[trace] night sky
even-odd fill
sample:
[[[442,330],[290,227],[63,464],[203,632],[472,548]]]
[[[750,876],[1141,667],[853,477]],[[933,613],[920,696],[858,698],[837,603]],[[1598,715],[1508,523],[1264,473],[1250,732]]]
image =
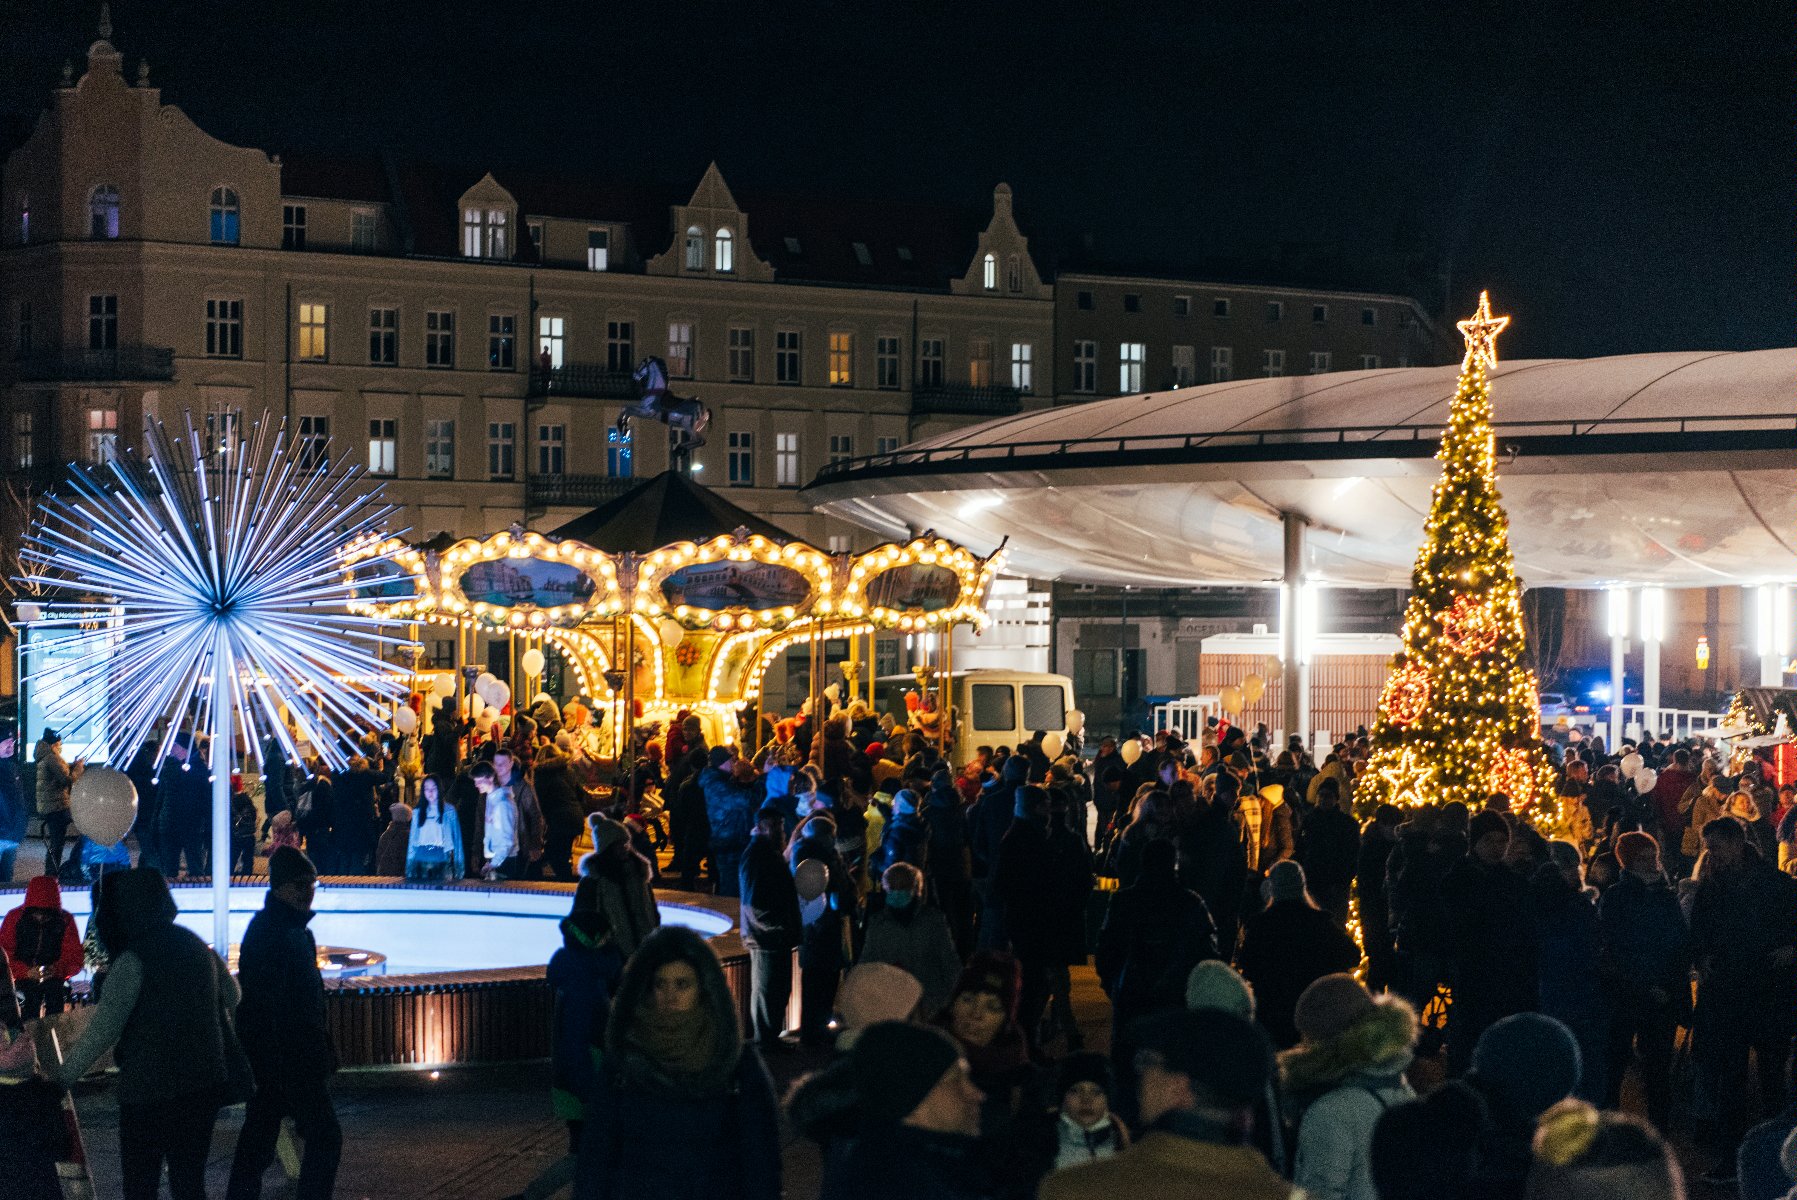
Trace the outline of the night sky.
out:
[[[1516,320],[1502,347],[1510,358],[1793,344],[1792,24],[1783,6],[1746,3],[1340,3],[1002,5],[901,0],[829,4],[605,3],[534,5],[393,2],[121,3],[113,4],[114,38],[132,74],[143,56],[164,96],[221,138],[274,150],[378,149],[463,164],[531,163],[690,187],[711,158],[742,188],[931,200],[984,209],[997,179],[1013,184],[1020,221],[1044,259],[1091,233],[1096,255],[1116,262],[1325,261],[1337,275],[1384,284],[1400,259],[1426,279],[1449,278],[1450,308],[1464,313],[1483,285]],[[0,11],[0,113],[26,123],[93,36],[98,3],[16,0]]]

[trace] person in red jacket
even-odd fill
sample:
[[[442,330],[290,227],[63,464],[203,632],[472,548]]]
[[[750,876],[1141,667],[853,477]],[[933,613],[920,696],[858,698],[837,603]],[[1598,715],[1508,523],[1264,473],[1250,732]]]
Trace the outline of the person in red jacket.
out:
[[[83,969],[83,950],[74,917],[62,909],[58,881],[52,876],[37,876],[28,881],[24,904],[8,913],[0,924],[0,946],[10,963],[14,986],[22,995],[21,1015],[25,1021],[63,1011],[68,998],[67,980]]]

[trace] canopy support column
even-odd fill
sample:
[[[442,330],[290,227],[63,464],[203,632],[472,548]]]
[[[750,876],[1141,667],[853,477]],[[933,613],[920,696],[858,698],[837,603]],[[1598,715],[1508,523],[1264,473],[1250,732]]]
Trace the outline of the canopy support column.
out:
[[[1611,699],[1608,746],[1612,753],[1620,745],[1623,735],[1623,714],[1625,675],[1625,660],[1628,647],[1628,625],[1630,598],[1628,588],[1613,588],[1608,590],[1608,630],[1611,641],[1610,691]]]
[[[1661,730],[1661,647],[1665,637],[1665,589],[1658,586],[1646,586],[1641,589],[1641,635],[1643,646],[1643,739],[1654,739]]]
[[[1310,648],[1305,642],[1303,608],[1305,603],[1303,569],[1307,524],[1301,515],[1286,512],[1282,515],[1284,540],[1283,571],[1280,591],[1283,737],[1298,735],[1308,744],[1308,726],[1310,718],[1308,664]]]

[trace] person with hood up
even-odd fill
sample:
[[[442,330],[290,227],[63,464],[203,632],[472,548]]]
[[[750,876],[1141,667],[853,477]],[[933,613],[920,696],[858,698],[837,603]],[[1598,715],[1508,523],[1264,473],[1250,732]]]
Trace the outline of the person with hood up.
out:
[[[1259,788],[1260,814],[1258,825],[1259,847],[1259,870],[1263,875],[1277,862],[1291,860],[1296,857],[1297,845],[1296,821],[1292,805],[1286,801],[1283,785],[1275,783],[1267,783]]]
[[[664,926],[651,935],[628,961],[608,1016],[595,1085],[586,1106],[574,1191],[574,1200],[780,1200],[781,1166],[777,1108],[772,1081],[755,1046],[744,1044],[733,998],[714,950],[700,934],[682,926]]]
[[[971,884],[971,847],[969,826],[951,772],[944,766],[934,771],[921,814],[929,831],[929,854],[925,864],[925,875],[933,902],[947,917],[957,952],[964,956],[973,950],[973,898]]]
[[[1051,819],[1050,798],[1045,788],[1032,784],[1019,789],[1012,826],[1003,839],[993,879],[1003,902],[1006,935],[1024,973],[1018,1017],[1033,1049],[1039,1045],[1041,1019],[1051,996],[1068,997],[1070,989],[1069,967],[1087,963],[1085,904],[1096,882],[1089,852],[1083,838]]]
[[[1191,971],[1199,962],[1218,957],[1214,922],[1204,901],[1194,892],[1181,886],[1176,872],[1174,844],[1157,839],[1146,846],[1137,883],[1114,894],[1099,938],[1095,959],[1098,979],[1112,1005],[1113,1045],[1120,1044],[1127,1027],[1141,1016],[1180,1005]]]
[[[891,964],[906,971],[917,980],[922,990],[921,1012],[926,1016],[935,1016],[950,1000],[962,966],[945,916],[938,907],[925,904],[925,880],[915,867],[901,862],[888,869],[881,881],[885,891],[885,904],[874,909],[869,916],[860,962]]]
[[[1412,1061],[1419,1030],[1416,1015],[1406,1002],[1392,995],[1376,999],[1350,974],[1331,974],[1314,981],[1300,997],[1294,1017],[1302,1042],[1279,1056],[1284,1088],[1299,1112],[1294,1180],[1309,1200],[1379,1200],[1371,1176],[1370,1155],[1375,1125],[1385,1110],[1415,1097],[1404,1075]]]
[[[1316,980],[1327,974],[1352,972],[1360,961],[1360,950],[1339,923],[1318,908],[1306,889],[1303,869],[1294,861],[1287,860],[1274,864],[1262,886],[1269,906],[1247,919],[1236,964],[1256,995],[1259,1022],[1279,1049],[1288,1048],[1300,1040],[1294,1016],[1300,995]]]
[[[980,1130],[991,1137],[1007,1129],[1036,1081],[1036,1074],[1017,1015],[1021,979],[1017,961],[1005,952],[978,950],[961,972],[950,999],[933,1023],[947,1031],[956,1041],[969,1064],[975,1086],[985,1095]]]
[[[925,871],[932,831],[920,813],[921,799],[917,792],[909,788],[902,788],[893,796],[891,820],[886,825],[881,846],[875,860],[874,869],[881,873],[896,863],[904,862]]]
[[[394,802],[389,807],[389,822],[383,830],[376,847],[374,875],[402,878],[405,874],[408,849],[413,827],[414,809],[402,802]]]
[[[21,995],[20,1017],[24,1020],[35,1020],[47,1014],[63,1012],[68,1000],[68,980],[84,968],[82,939],[73,916],[62,908],[59,883],[54,876],[42,875],[28,880],[23,904],[7,913],[0,925],[0,949],[10,966],[10,986]]]
[[[570,1156],[579,1154],[587,1099],[593,1094],[599,1057],[612,999],[624,972],[625,956],[615,941],[601,899],[599,878],[588,875],[577,885],[571,912],[560,924],[564,943],[550,958],[545,979],[555,999],[552,1026],[552,1106],[555,1116],[567,1124],[570,1140]]]
[[[1001,844],[1014,819],[1017,794],[1027,781],[1028,762],[1013,755],[1006,759],[997,776],[982,787],[980,797],[969,811],[969,823],[973,888],[979,903],[978,948],[983,949],[1003,949],[1007,944],[1003,912],[1003,900],[996,883],[995,875]]]
[[[708,768],[701,772],[700,781],[709,833],[709,852],[716,872],[718,895],[740,897],[740,871],[763,798],[751,760],[725,747],[710,750]]]
[[[581,857],[578,873],[583,887],[590,878],[596,891],[596,907],[605,917],[608,934],[622,955],[628,959],[662,922],[653,894],[650,864],[632,847],[628,827],[597,812],[588,817],[587,824],[595,850]]]
[[[740,934],[750,953],[752,1035],[759,1046],[769,1050],[779,1048],[792,987],[792,953],[801,943],[803,927],[796,884],[781,850],[783,811],[776,803],[761,807],[753,835],[742,858],[740,870]]]
[[[223,1104],[243,1098],[242,1057],[230,1019],[241,994],[224,962],[195,935],[175,923],[176,907],[161,872],[148,867],[105,874],[100,882],[99,937],[110,960],[106,983],[92,1018],[58,1066],[45,1066],[51,1081],[67,1088],[84,1076],[107,1050],[117,1047],[120,1173],[124,1200],[156,1200],[165,1163],[173,1200],[205,1200],[205,1166],[218,1113]]]

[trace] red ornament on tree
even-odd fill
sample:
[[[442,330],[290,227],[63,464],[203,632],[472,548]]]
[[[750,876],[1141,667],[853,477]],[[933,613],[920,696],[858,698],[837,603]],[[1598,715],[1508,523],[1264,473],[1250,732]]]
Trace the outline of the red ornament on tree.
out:
[[[1533,801],[1536,792],[1535,759],[1529,749],[1509,748],[1496,751],[1491,761],[1488,776],[1489,790],[1509,796],[1514,810],[1519,811]]]
[[[1399,725],[1409,725],[1420,719],[1428,707],[1430,692],[1426,670],[1416,664],[1409,664],[1393,672],[1388,678],[1380,698],[1380,707],[1390,721]]]
[[[1468,594],[1461,594],[1456,596],[1449,609],[1435,615],[1442,626],[1444,639],[1455,652],[1465,657],[1474,657],[1488,652],[1496,647],[1500,632],[1496,615],[1490,605],[1481,603]]]

